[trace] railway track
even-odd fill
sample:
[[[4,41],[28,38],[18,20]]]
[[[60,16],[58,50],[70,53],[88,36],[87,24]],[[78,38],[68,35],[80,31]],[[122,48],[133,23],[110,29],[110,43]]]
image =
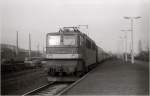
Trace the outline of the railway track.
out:
[[[47,84],[35,89],[24,94],[21,96],[34,95],[49,95],[47,96],[51,95],[55,95],[59,93],[60,91],[61,93],[61,89],[62,90],[71,84],[73,82],[64,82],[66,83],[62,82],[51,82]]]
[[[55,82],[50,82],[50,83],[40,87],[24,94],[21,96],[34,95],[48,95],[46,96],[53,95],[59,95],[57,96],[62,95],[70,89],[77,84],[86,77],[89,76],[87,75],[93,71],[92,69],[91,71],[86,74],[82,77],[76,81],[74,82],[57,82],[53,81]]]
[[[52,95],[61,95],[65,92],[71,88],[83,79],[88,75],[86,73],[86,75],[82,77],[78,80],[74,82],[51,82],[48,84],[47,84],[35,89],[24,94],[21,96],[34,95],[42,95],[46,96],[47,94],[47,96]]]

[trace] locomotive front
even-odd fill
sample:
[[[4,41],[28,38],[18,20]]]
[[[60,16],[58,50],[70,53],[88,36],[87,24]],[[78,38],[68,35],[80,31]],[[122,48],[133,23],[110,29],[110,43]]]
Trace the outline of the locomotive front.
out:
[[[79,41],[77,31],[76,33],[74,29],[72,30],[71,30],[67,28],[67,29],[60,30],[59,32],[55,33],[48,33],[46,39],[46,55],[47,61],[46,66],[46,70],[50,76],[57,76],[68,75],[75,74],[78,70],[82,70],[83,69],[79,68],[81,64],[80,63],[81,54],[79,54],[79,50],[78,43]]]

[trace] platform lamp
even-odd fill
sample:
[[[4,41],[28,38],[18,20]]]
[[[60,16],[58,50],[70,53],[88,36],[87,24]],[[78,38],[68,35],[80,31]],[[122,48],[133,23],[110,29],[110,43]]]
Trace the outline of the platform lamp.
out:
[[[134,54],[133,41],[133,21],[134,19],[138,19],[142,17],[139,16],[135,17],[126,17],[125,15],[124,19],[129,19],[131,22],[131,63],[134,64]]]

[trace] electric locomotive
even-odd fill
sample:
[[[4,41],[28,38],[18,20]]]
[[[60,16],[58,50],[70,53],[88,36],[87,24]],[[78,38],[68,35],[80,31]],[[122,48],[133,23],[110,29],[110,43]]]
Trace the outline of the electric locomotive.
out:
[[[46,54],[47,62],[45,68],[46,71],[51,79],[48,80],[53,81],[52,77],[53,78],[67,78],[67,76],[70,76],[79,77],[85,74],[91,67],[91,65],[96,64],[97,61],[98,63],[98,55],[97,57],[98,52],[98,48],[93,40],[90,38],[85,34],[79,31],[77,27],[64,27],[60,29],[59,32],[48,33],[46,37]]]

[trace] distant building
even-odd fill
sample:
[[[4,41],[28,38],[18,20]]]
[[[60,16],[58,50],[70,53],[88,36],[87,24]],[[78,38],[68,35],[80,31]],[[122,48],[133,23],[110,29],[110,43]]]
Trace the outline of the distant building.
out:
[[[16,47],[15,46],[6,44],[2,44],[0,45],[1,47],[1,59],[4,60],[4,59],[7,60],[14,59],[12,58],[16,56],[16,51],[15,53]]]

